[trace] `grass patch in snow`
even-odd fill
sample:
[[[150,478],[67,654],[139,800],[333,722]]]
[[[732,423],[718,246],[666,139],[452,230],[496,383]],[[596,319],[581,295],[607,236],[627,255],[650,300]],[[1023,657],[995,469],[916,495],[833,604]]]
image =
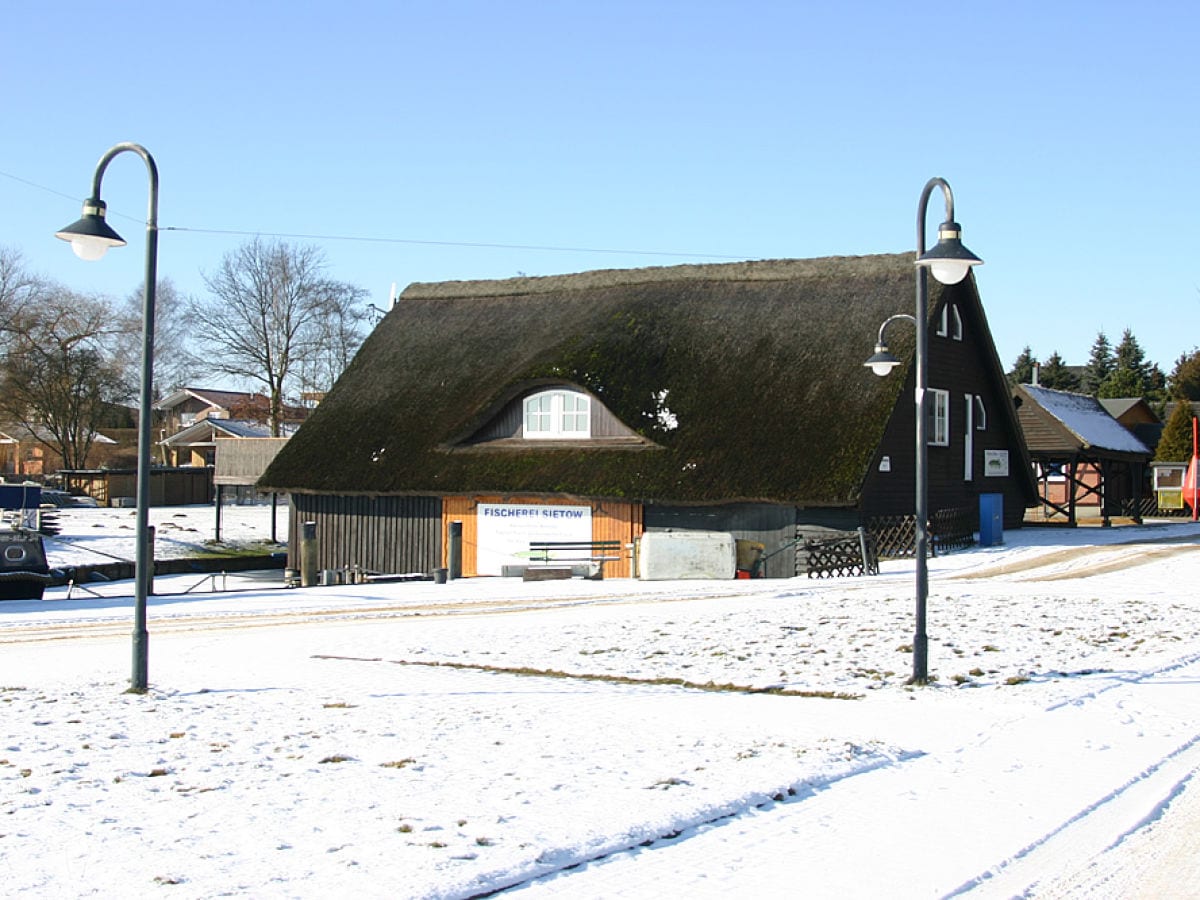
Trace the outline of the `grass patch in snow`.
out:
[[[506,667],[480,664],[444,661],[391,660],[393,664],[474,671],[522,676],[573,679],[618,684],[681,687],[687,689],[716,692],[762,694],[823,699],[856,700],[862,699],[862,695],[833,691],[820,691],[791,689],[781,686],[754,687],[729,683],[719,684],[711,681],[702,683],[671,677],[638,678],[630,676],[606,674],[570,673],[557,670],[526,667]],[[355,658],[325,655],[315,655],[317,659],[353,660]]]

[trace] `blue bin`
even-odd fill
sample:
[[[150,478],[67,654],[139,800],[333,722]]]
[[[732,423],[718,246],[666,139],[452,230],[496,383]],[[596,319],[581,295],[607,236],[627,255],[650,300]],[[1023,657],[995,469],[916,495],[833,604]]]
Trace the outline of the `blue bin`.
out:
[[[979,495],[980,511],[980,546],[994,546],[1003,544],[1003,495],[999,493],[986,493]]]

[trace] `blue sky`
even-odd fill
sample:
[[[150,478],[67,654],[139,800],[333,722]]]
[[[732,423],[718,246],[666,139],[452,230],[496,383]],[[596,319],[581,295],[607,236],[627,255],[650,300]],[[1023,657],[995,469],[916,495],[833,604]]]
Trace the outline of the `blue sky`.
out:
[[[117,141],[137,141],[155,155],[161,178],[159,271],[186,293],[203,293],[201,274],[255,232],[322,248],[333,277],[363,286],[384,307],[392,284],[728,260],[912,251],[920,189],[935,174],[951,182],[965,243],[987,262],[976,274],[1004,367],[1028,344],[1042,360],[1058,349],[1069,363],[1083,363],[1100,328],[1116,343],[1127,326],[1164,371],[1200,343],[1200,14],[1190,2],[827,3],[694,0],[690,2],[417,0],[316,2],[96,3],[12,0],[0,33],[4,139],[0,144],[0,244],[21,250],[31,268],[80,290],[125,296],[141,281],[147,189],[145,167],[132,153],[115,159],[103,180],[110,221],[131,244],[96,263],[79,262],[52,233],[77,218],[99,156]],[[930,243],[944,210],[936,193],[927,216]],[[876,336],[863,335],[864,359]]]

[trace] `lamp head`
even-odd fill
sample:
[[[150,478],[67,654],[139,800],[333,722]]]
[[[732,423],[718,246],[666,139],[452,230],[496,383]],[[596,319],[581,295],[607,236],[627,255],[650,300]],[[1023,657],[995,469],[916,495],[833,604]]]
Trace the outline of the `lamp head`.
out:
[[[884,343],[876,343],[874,354],[863,363],[864,366],[871,368],[875,375],[882,377],[888,375],[896,366],[900,365],[900,360],[891,353]]]
[[[917,266],[927,267],[936,279],[943,284],[955,284],[963,280],[972,266],[980,265],[984,262],[961,243],[961,225],[952,221],[945,221],[939,227],[937,244],[919,257],[916,261]]]
[[[124,246],[127,242],[105,222],[106,204],[98,198],[90,198],[83,203],[83,214],[80,219],[56,233],[57,238],[70,242],[74,253],[81,259],[92,261],[100,259],[110,247]]]

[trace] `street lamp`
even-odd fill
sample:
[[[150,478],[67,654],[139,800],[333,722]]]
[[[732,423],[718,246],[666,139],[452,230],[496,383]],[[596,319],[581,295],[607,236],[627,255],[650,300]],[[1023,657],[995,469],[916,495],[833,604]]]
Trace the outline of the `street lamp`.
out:
[[[126,242],[105,222],[106,205],[100,198],[101,181],[105,170],[113,158],[125,151],[136,153],[145,162],[149,175],[149,194],[143,303],[142,363],[140,389],[136,498],[135,613],[131,692],[144,693],[148,688],[148,655],[147,602],[152,564],[148,522],[150,469],[152,373],[157,256],[158,171],[153,158],[141,145],[126,142],[115,145],[102,156],[95,170],[91,194],[84,203],[82,219],[56,233],[56,237],[70,242],[76,255],[85,260],[99,260],[110,247],[124,246]]]
[[[915,422],[916,430],[915,517],[916,609],[913,648],[913,675],[910,683],[921,685],[928,683],[928,637],[926,631],[926,610],[928,590],[927,550],[928,546],[928,458],[925,404],[928,376],[927,366],[928,334],[928,271],[942,284],[954,284],[963,280],[971,267],[984,262],[961,243],[961,228],[954,220],[953,194],[945,179],[935,177],[927,182],[920,197],[917,220],[916,287],[916,316],[901,314],[890,317],[880,327],[874,354],[864,363],[877,375],[886,376],[901,361],[888,351],[884,333],[888,325],[900,318],[914,323],[916,335],[915,360]],[[938,231],[938,243],[926,253],[925,246],[925,222],[929,199],[935,187],[940,188],[945,200],[946,216]]]

